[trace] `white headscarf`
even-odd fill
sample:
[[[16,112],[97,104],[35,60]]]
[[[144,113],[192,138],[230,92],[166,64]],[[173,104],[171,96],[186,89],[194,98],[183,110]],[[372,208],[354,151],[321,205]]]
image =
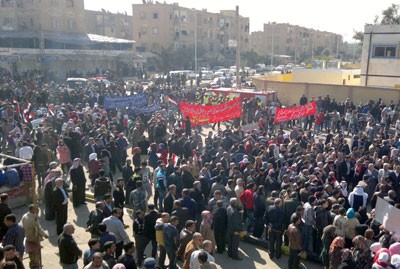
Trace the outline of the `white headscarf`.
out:
[[[97,158],[97,153],[91,153],[89,156],[89,161],[94,160],[98,159]]]

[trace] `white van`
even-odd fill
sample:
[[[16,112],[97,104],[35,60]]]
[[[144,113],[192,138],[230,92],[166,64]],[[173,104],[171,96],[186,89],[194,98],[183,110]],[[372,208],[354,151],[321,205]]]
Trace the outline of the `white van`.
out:
[[[67,78],[67,86],[68,90],[80,89],[81,88],[83,89],[87,89],[88,84],[88,80],[85,78]]]

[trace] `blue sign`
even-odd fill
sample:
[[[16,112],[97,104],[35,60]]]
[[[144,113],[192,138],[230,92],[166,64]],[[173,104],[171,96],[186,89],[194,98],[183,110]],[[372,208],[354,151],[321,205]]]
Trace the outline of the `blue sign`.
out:
[[[103,105],[105,109],[129,108],[133,109],[134,108],[138,108],[147,106],[147,96],[144,94],[134,94],[136,95],[124,96],[106,96],[104,100],[104,104]]]
[[[154,112],[160,110],[160,106],[159,101],[155,101],[152,105],[144,107],[138,107],[132,108],[129,110],[129,114],[132,115],[145,114],[149,114]]]

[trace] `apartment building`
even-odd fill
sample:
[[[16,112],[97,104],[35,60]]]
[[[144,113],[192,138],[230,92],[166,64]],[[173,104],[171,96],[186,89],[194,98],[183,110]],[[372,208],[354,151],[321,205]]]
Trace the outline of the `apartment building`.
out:
[[[84,14],[84,0],[5,0],[1,0],[0,5],[0,31],[39,31],[60,32],[85,33]]]
[[[400,25],[365,25],[362,53],[361,70],[361,86],[376,86],[400,88],[400,77],[399,73],[400,67]]]
[[[130,37],[132,32],[129,28],[129,23],[125,24],[123,19],[119,20],[115,19],[115,31],[113,36],[110,29],[113,24],[107,24],[103,32],[97,32],[98,28],[94,27],[93,34],[88,33],[85,19],[84,0],[0,0],[0,67],[16,72],[35,69],[40,69],[45,72],[57,73],[58,78],[63,78],[68,70],[75,70],[82,73],[91,72],[98,69],[127,70],[132,66],[134,58],[133,41]],[[132,19],[126,17],[127,22]]]
[[[130,15],[119,13],[113,13],[104,10],[100,11],[85,10],[85,28],[87,33],[95,34],[112,37],[133,40],[133,17]]]
[[[337,55],[343,43],[343,37],[338,34],[322,31],[320,31],[291,24],[270,22],[264,25],[263,31],[253,32],[250,37],[250,47],[262,55],[288,55],[292,56],[294,60],[302,60],[326,49],[330,51],[331,55]]]
[[[236,50],[237,38],[236,10],[223,10],[218,13],[213,13],[209,12],[205,9],[199,10],[182,7],[176,3],[170,4],[155,2],[157,3],[133,4],[133,38],[137,41],[136,48],[137,52],[141,53],[148,52],[157,52],[164,48],[193,47],[196,39],[198,47],[204,49],[206,53],[211,55],[219,53],[226,55],[234,55]],[[249,46],[249,18],[240,16],[239,23],[239,41],[241,49],[247,49]]]

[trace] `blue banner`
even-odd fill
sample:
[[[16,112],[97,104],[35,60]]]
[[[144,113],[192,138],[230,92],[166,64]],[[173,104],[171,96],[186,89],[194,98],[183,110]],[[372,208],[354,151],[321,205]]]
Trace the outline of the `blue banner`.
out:
[[[106,96],[104,99],[104,103],[103,105],[105,109],[127,108],[138,108],[147,106],[147,97],[146,95],[142,93],[143,94],[138,94],[127,96]]]
[[[154,103],[152,105],[144,107],[138,107],[132,108],[129,110],[129,114],[132,115],[145,114],[149,114],[154,112],[160,110],[160,105],[159,101],[154,101]]]

